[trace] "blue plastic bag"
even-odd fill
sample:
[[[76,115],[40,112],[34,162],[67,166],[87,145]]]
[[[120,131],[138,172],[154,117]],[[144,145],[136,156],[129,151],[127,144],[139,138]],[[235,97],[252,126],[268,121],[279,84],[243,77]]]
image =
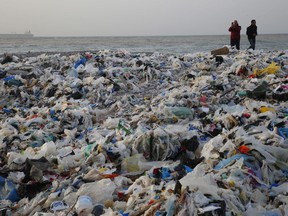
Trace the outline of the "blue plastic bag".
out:
[[[244,154],[235,154],[237,155],[233,155],[232,157],[225,159],[224,159],[217,164],[214,168],[215,170],[219,170],[223,168],[232,162],[241,159],[239,158],[244,158],[244,161],[248,161],[246,160],[250,159],[254,160],[254,157],[249,156]],[[245,163],[246,166],[247,164],[250,168],[250,164],[249,163]]]
[[[278,131],[279,135],[285,139],[287,139],[288,137],[288,128],[278,128]]]
[[[10,200],[12,202],[16,202],[20,200],[20,198],[14,185],[12,182],[0,176],[0,200]]]
[[[79,65],[85,65],[87,61],[88,60],[84,57],[81,58],[77,61],[75,62],[74,66],[75,70]]]

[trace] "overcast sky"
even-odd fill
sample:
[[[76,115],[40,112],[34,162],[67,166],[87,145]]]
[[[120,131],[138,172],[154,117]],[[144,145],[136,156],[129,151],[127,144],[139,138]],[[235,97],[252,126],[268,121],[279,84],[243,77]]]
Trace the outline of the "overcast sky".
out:
[[[1,4],[0,11],[0,33],[24,33],[25,30],[30,30],[36,36],[132,36],[177,35],[203,35],[228,34],[228,28],[233,20],[237,19],[242,28],[241,34],[245,34],[246,27],[250,24],[251,19],[256,19],[259,34],[272,33],[288,33],[288,17],[287,13],[288,9],[288,0],[275,0],[273,1],[263,0],[155,0],[0,0]]]

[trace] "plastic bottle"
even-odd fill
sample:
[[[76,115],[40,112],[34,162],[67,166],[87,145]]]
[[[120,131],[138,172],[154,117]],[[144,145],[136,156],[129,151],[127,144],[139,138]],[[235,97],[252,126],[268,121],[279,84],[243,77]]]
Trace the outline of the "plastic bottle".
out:
[[[240,91],[236,93],[238,94],[237,95],[241,97],[245,97],[247,95],[246,91]]]
[[[83,196],[79,196],[77,203],[75,205],[76,212],[79,214],[81,213],[82,214],[85,212],[87,214],[91,213],[93,209],[93,205],[91,197],[86,195],[81,195]]]

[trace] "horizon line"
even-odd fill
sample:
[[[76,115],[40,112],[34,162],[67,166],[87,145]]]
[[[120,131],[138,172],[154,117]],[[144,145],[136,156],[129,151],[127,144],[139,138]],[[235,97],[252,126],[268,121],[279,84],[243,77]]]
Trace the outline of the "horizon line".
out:
[[[189,34],[178,35],[174,34],[176,35],[85,35],[79,35],[67,36],[69,35],[55,36],[52,35],[48,36],[48,35],[46,36],[42,35],[38,36],[34,34],[34,37],[182,37],[197,36],[230,36],[229,32],[228,34],[199,34],[187,35]],[[288,33],[261,33],[263,34],[258,34],[258,36],[261,35],[287,35]],[[243,35],[247,35],[245,34],[240,34]]]

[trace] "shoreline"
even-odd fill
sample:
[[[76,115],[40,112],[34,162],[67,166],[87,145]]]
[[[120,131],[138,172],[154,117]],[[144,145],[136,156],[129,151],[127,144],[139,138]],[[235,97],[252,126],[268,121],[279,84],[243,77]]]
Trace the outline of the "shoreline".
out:
[[[15,56],[24,58],[27,57],[34,57],[44,54],[51,55],[60,54],[60,56],[72,55],[82,53],[89,52],[93,53],[98,52],[97,50],[95,51],[66,51],[58,52],[54,51],[44,52],[46,51],[40,52],[31,52],[15,53],[5,53],[1,55],[0,56],[1,57],[5,57],[3,56],[8,55],[12,56],[15,55]]]
[[[28,40],[12,40],[2,41],[0,48],[4,55],[4,52],[9,53],[15,53],[21,55],[36,55],[30,53],[71,53],[88,51],[95,52],[99,50],[112,50],[123,49],[135,53],[154,52],[176,54],[180,54],[200,52],[210,52],[210,51],[224,46],[229,45],[229,35],[225,36],[198,36],[197,38],[188,36],[183,38],[171,37],[153,37],[141,38],[137,37],[121,38],[52,38],[40,38]],[[256,44],[256,49],[265,51],[288,49],[288,35],[268,36],[259,35]],[[242,37],[240,48],[244,49],[249,47],[249,43],[246,37]]]
[[[49,51],[19,52],[14,52],[10,53],[8,52],[1,54],[0,53],[0,58],[2,58],[6,55],[14,55],[21,58],[30,57],[35,57],[44,54],[51,55],[60,54],[60,56],[66,56],[70,55],[81,54],[85,55],[85,53],[89,53],[94,54],[105,50],[97,49],[99,50],[92,50],[72,51]],[[143,54],[150,55],[154,53],[158,53],[164,55],[183,55],[204,54],[210,53],[214,50],[209,50],[210,51],[201,51],[180,53],[174,52],[176,53],[171,53],[156,51],[155,52],[149,51],[138,52],[132,51],[134,52],[126,51],[129,53],[132,55]],[[256,56],[259,53],[265,54],[266,53],[277,52],[284,53],[288,51],[288,47],[287,49],[270,50],[256,49],[251,51],[250,54],[254,54],[255,52]],[[233,54],[237,55],[237,52],[246,53],[249,51],[246,49],[234,50],[233,49],[231,53],[231,48],[229,48],[230,50],[229,55]],[[124,49],[113,49],[109,50],[107,49],[108,52],[111,52],[122,51],[120,50],[127,51]],[[230,46],[226,45],[224,46],[219,46],[219,47],[215,49],[219,49]],[[226,54],[222,55],[225,56]],[[218,54],[221,55],[223,54]]]
[[[81,54],[85,55],[85,53],[89,53],[94,54],[104,50],[86,50],[84,51],[63,51],[59,52],[55,51],[51,51],[45,52],[47,51],[39,52],[32,52],[14,53],[2,53],[4,54],[0,55],[0,58],[2,58],[8,55],[12,56],[14,55],[20,58],[35,57],[39,56],[43,54],[52,55],[60,54],[60,56],[68,56],[77,54]],[[154,53],[152,52],[130,52],[132,55],[143,54],[150,55]],[[167,55],[172,55],[174,54],[164,53],[162,54]],[[118,50],[108,50],[112,52],[116,51]],[[121,50],[123,50],[122,48]],[[177,55],[179,55],[178,53]]]

